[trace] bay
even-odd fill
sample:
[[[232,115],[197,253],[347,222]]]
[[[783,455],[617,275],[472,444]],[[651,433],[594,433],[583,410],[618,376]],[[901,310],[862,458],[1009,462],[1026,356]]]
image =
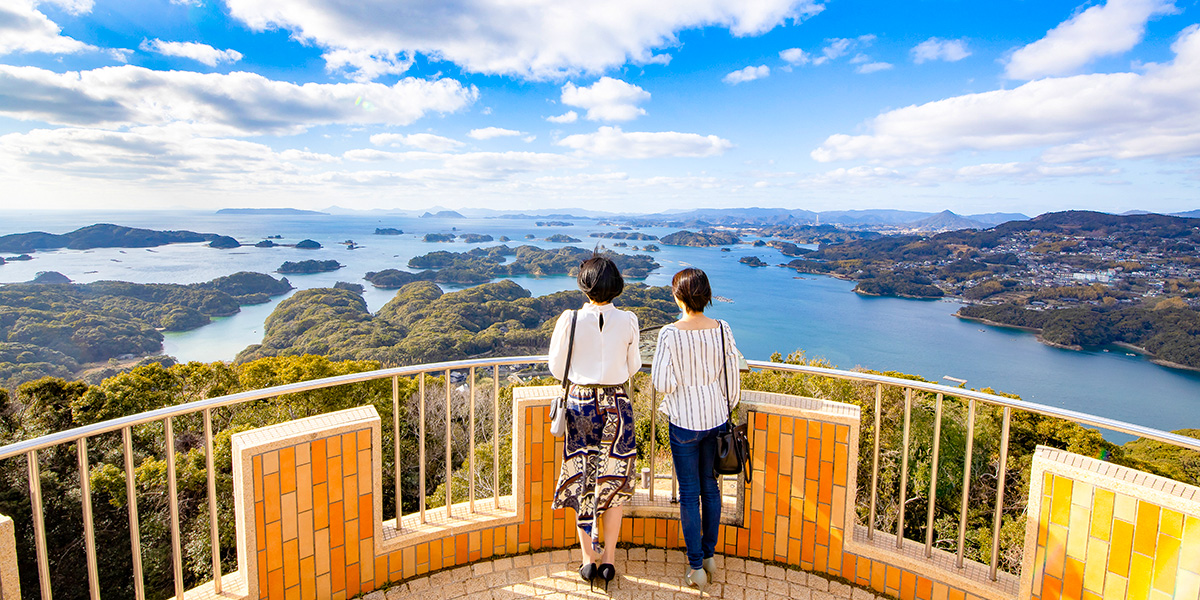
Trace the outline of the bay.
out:
[[[968,380],[967,387],[1016,393],[1024,399],[1162,429],[1200,427],[1200,373],[1163,367],[1119,349],[1074,351],[1044,346],[1027,332],[985,326],[950,316],[960,307],[957,302],[865,297],[852,293],[854,283],[775,267],[754,268],[738,263],[740,257],[754,255],[773,266],[790,260],[772,248],[737,245],[728,253],[716,248],[689,248],[659,245],[662,251],[652,254],[662,266],[644,281],[652,285],[669,285],[671,275],[686,265],[706,270],[717,294],[733,301],[715,303],[708,314],[730,321],[739,347],[752,360],[802,350],[810,357],[822,357],[841,368],[857,367],[916,374],[935,381],[947,375]],[[313,238],[325,247],[316,251],[288,247],[217,250],[202,244],[179,244],[149,249],[58,250],[33,253],[34,260],[0,265],[0,283],[27,281],[41,271],[56,270],[79,282],[113,279],[145,283],[196,283],[244,270],[273,273],[283,261],[338,259],[346,268],[327,273],[287,276],[296,289],[330,286],[341,280],[365,285],[367,306],[375,312],[395,295],[393,290],[377,290],[361,278],[367,272],[406,267],[409,258],[436,250],[464,251],[474,247],[500,244],[426,243],[421,240],[425,233],[476,233],[511,237],[510,246],[526,243],[548,248],[568,245],[543,241],[550,235],[565,234],[582,240],[571,245],[590,247],[601,242],[610,246],[617,241],[592,238],[587,234],[616,230],[590,219],[568,219],[574,226],[538,227],[535,222],[564,219],[427,219],[371,214],[339,215],[223,215],[192,211],[100,212],[0,211],[0,234],[40,230],[58,234],[98,222],[156,229],[180,229],[229,235],[248,245],[272,235],[282,235],[281,244]],[[167,334],[163,351],[181,360],[230,360],[247,345],[261,342],[264,320],[284,296],[265,304],[245,307],[239,313],[193,331]],[[535,295],[576,288],[573,277],[518,277],[513,279]],[[403,229],[401,236],[372,235],[377,226]],[[639,231],[661,236],[675,228],[644,228]],[[362,247],[351,251],[338,243],[352,239]],[[657,242],[627,241],[630,247]]]

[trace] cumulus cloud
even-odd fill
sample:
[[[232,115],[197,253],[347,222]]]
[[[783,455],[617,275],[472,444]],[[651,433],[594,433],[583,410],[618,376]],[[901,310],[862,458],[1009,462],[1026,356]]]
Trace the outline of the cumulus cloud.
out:
[[[764,64],[759,66],[748,66],[742,69],[728,73],[722,80],[725,83],[731,85],[748,82],[767,77],[770,73],[770,68]]]
[[[524,135],[521,131],[496,127],[485,127],[487,128],[473,129],[467,135],[472,138],[478,140],[486,140],[501,137],[510,137]]]
[[[578,114],[573,110],[571,110],[561,115],[547,117],[546,120],[553,123],[557,123],[561,124],[572,123],[578,120]]]
[[[800,66],[810,63],[811,57],[800,48],[791,48],[781,51],[779,54],[780,58],[791,65]]]
[[[303,132],[312,126],[328,124],[361,125],[372,124],[407,125],[432,112],[443,113],[458,111],[476,100],[479,91],[452,79],[426,80],[408,78],[391,85],[359,83],[325,84],[309,83],[302,85],[268,79],[254,73],[238,72],[225,74],[176,71],[157,71],[128,65],[76,72],[58,73],[37,68],[0,65],[0,88],[7,91],[0,99],[0,116],[56,124],[114,128],[183,122],[224,131],[229,135],[284,134]]]
[[[1174,0],[1108,0],[1105,4],[1093,6],[1067,20],[1048,32],[1045,37],[1013,52],[1006,63],[1005,76],[1014,79],[1034,79],[1047,76],[1072,74],[1096,58],[1114,55],[1127,51],[1141,41],[1149,19],[1155,16],[1175,12]]]
[[[948,62],[955,62],[963,59],[971,55],[967,48],[966,41],[962,39],[956,40],[943,40],[936,37],[932,37],[914,47],[911,51],[913,62],[919,64],[926,62],[940,60]]]
[[[828,137],[811,155],[818,161],[852,160],[921,161],[961,151],[1013,150],[1045,148],[1045,159],[1056,163],[1104,157],[1124,159],[1163,156],[1200,156],[1200,79],[1194,75],[1200,71],[1200,26],[1192,25],[1171,46],[1176,55],[1173,62],[1149,66],[1144,73],[1091,74],[1031,81],[1014,89],[964,95],[885,112],[866,124],[870,133],[862,135],[837,134]]]
[[[240,61],[243,56],[240,52],[231,49],[219,50],[207,44],[192,42],[168,42],[158,39],[143,41],[140,47],[143,51],[153,52],[167,56],[187,58],[215,68],[219,63],[232,63]]]
[[[353,80],[362,82],[373,81],[385,75],[399,75],[407,71],[414,64],[411,56],[397,56],[388,52],[374,52],[367,50],[354,50],[338,49],[324,53],[323,57],[326,62],[326,70],[330,72],[341,73]]]
[[[571,135],[559,141],[559,145],[573,149],[583,154],[612,158],[706,157],[720,155],[733,146],[729,141],[714,135],[705,136],[691,133],[667,132],[624,132],[618,127],[603,126],[594,133]]]
[[[798,22],[823,10],[822,0],[701,0],[693,2],[652,3],[631,1],[615,3],[580,3],[569,0],[532,0],[516,3],[500,0],[477,0],[454,3],[450,9],[444,0],[417,0],[400,3],[389,0],[363,0],[348,3],[336,0],[227,0],[230,15],[256,30],[281,28],[328,51],[368,51],[380,56],[423,54],[435,59],[450,61],[471,72],[513,75],[530,78],[547,78],[599,72],[627,63],[664,63],[670,58],[655,51],[678,44],[677,33],[688,29],[714,26],[726,28],[736,36],[756,36],[788,22]]]
[[[378,146],[405,146],[433,152],[446,152],[465,145],[463,143],[453,139],[428,133],[407,134],[395,134],[386,133],[372,135],[369,139],[372,144]]]
[[[594,121],[629,121],[647,113],[637,105],[649,100],[651,95],[639,86],[608,77],[603,77],[590,86],[580,87],[568,82],[562,87],[561,98],[562,103],[587,110],[586,119]]]
[[[71,54],[87,51],[96,51],[98,48],[61,34],[61,29],[44,14],[37,10],[32,0],[13,0],[0,4],[0,56],[15,53]],[[90,1],[55,2],[69,12],[77,14],[85,13],[90,10],[92,5]]]

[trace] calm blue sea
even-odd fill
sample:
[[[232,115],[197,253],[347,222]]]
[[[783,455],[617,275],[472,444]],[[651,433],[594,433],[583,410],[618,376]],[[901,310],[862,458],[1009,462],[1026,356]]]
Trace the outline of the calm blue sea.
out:
[[[860,297],[852,292],[853,283],[776,267],[750,268],[737,262],[740,257],[754,255],[773,265],[789,260],[773,249],[741,245],[726,253],[717,248],[686,248],[661,245],[655,259],[662,264],[645,282],[665,286],[674,272],[687,265],[707,271],[716,293],[734,301],[715,304],[709,315],[730,321],[740,349],[752,359],[803,349],[810,357],[824,357],[840,368],[861,367],[917,374],[936,381],[947,375],[967,380],[968,387],[1015,393],[1025,399],[1163,429],[1200,427],[1200,373],[1170,369],[1117,349],[1076,352],[1043,346],[1029,333],[984,326],[951,317],[960,305],[953,302]],[[181,244],[149,249],[62,250],[36,253],[33,261],[0,264],[0,283],[27,281],[40,271],[56,270],[79,282],[112,279],[145,283],[206,281],[239,271],[274,272],[285,260],[334,259],[347,266],[336,272],[288,277],[297,289],[327,286],[341,280],[365,284],[368,306],[377,311],[395,292],[374,289],[361,278],[367,271],[406,267],[409,258],[435,250],[463,251],[473,247],[500,244],[424,243],[424,233],[477,233],[512,237],[511,245],[530,243],[543,247],[561,246],[543,240],[558,232],[584,240],[574,245],[588,247],[600,240],[587,234],[615,230],[588,219],[571,219],[572,227],[536,227],[533,219],[428,219],[358,215],[270,216],[227,216],[204,212],[98,212],[0,211],[0,235],[37,230],[58,233],[101,222],[156,229],[182,229],[231,235],[246,245],[279,234],[287,244],[311,237],[325,247],[312,252],[290,248],[216,250],[201,244]],[[241,313],[190,332],[168,334],[164,351],[182,360],[228,360],[247,345],[261,341],[264,321],[281,297],[268,304],[243,308]],[[536,295],[574,288],[573,277],[520,278],[514,279]],[[373,236],[375,227],[395,227],[406,232],[400,236]],[[640,231],[661,236],[675,229],[644,228]],[[351,251],[338,242],[353,240],[362,247]]]

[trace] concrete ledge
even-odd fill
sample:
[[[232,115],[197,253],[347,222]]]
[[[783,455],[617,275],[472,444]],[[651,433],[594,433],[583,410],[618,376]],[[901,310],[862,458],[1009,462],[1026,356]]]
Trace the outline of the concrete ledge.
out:
[[[0,600],[19,600],[21,596],[15,538],[15,526],[12,518],[0,515]]]

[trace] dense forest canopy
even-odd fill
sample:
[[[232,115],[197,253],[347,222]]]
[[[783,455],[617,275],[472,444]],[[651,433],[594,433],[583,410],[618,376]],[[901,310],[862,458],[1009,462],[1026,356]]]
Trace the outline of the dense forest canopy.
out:
[[[46,375],[68,377],[84,365],[127,355],[140,356],[161,352],[163,336],[159,331],[185,331],[208,324],[212,318],[236,314],[242,305],[262,303],[291,289],[289,281],[258,273],[242,272],[197,284],[139,284],[115,281],[102,281],[86,284],[12,284],[0,287],[0,387],[13,388],[20,383]]]
[[[303,289],[279,304],[266,321],[264,342],[244,350],[238,357],[239,363],[267,356],[317,354],[336,359],[374,360],[386,364],[412,364],[484,356],[540,354],[546,350],[555,319],[565,310],[578,308],[585,299],[579,291],[565,291],[538,297],[508,279],[446,294],[431,281],[416,281],[403,285],[392,300],[372,315],[360,293],[332,288]],[[643,328],[670,322],[677,313],[669,288],[630,284],[613,304],[636,312]]]

